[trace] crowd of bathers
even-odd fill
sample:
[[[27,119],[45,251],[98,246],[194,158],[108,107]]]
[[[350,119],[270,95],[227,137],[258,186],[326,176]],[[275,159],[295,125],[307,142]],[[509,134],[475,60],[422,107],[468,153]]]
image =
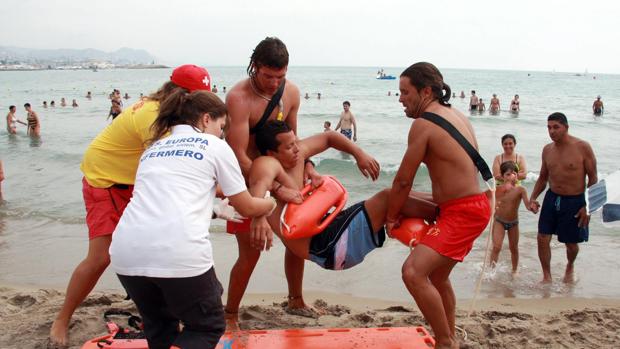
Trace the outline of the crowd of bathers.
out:
[[[504,235],[508,231],[514,272],[517,268],[518,208],[522,200],[533,214],[540,210],[538,245],[544,280],[550,283],[551,235],[566,245],[568,262],[564,279],[571,279],[579,243],[588,240],[588,218],[584,198],[585,188],[596,183],[596,159],[588,143],[568,134],[568,119],[560,112],[547,117],[547,127],[552,143],[545,146],[541,170],[530,199],[519,181],[527,176],[526,160],[515,151],[516,137],[507,133],[501,140],[504,151],[494,159],[492,174],[478,153],[476,138],[468,118],[450,105],[451,91],[439,70],[429,62],[417,62],[400,73],[399,100],[406,116],[413,119],[407,139],[402,141],[406,151],[390,188],[379,188],[374,195],[343,210],[341,206],[332,221],[316,222],[316,230],[308,236],[284,236],[287,205],[303,205],[305,192],[321,187],[325,180],[310,158],[330,148],[350,154],[362,175],[375,181],[380,175],[380,163],[355,143],[357,132],[349,101],[344,101],[338,132],[329,130],[303,139],[297,137],[297,115],[300,104],[299,88],[287,78],[288,50],[279,38],[267,37],[254,48],[247,70],[248,76],[229,89],[224,103],[215,93],[210,74],[205,68],[189,64],[177,67],[158,90],[123,109],[118,89],[111,93],[111,113],[119,111],[111,123],[95,137],[86,150],[80,167],[89,243],[86,257],[73,271],[62,306],[49,332],[53,344],[67,345],[71,316],[110,265],[142,316],[147,343],[152,348],[215,348],[225,329],[238,330],[240,304],[260,255],[272,247],[275,234],[283,243],[286,251],[283,262],[288,285],[287,310],[311,310],[302,297],[305,259],[325,269],[340,270],[357,266],[369,252],[379,247],[408,218],[424,219],[428,228],[403,262],[402,280],[434,332],[436,348],[458,348],[455,326],[456,298],[449,277],[456,263],[463,261],[492,218],[495,264]],[[238,257],[230,272],[226,303],[222,304],[223,287],[217,279],[209,233],[212,218],[226,219],[228,232],[237,240]],[[423,162],[427,166],[433,193],[413,191],[414,176]],[[495,177],[499,182],[495,204],[491,199],[491,192],[480,189],[479,174],[486,178]],[[582,170],[558,174],[557,169],[578,163]],[[535,199],[549,186],[542,205]],[[472,90],[472,108],[480,103]],[[332,207],[326,207],[317,215],[322,218]],[[513,102],[519,110],[517,94]]]

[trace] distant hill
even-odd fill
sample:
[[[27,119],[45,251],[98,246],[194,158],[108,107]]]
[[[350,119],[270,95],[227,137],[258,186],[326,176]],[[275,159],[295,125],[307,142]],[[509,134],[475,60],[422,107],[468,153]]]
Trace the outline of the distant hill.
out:
[[[7,46],[0,46],[0,61],[7,62],[16,61],[30,63],[59,62],[80,62],[93,60],[94,61],[106,61],[115,64],[149,64],[157,60],[155,57],[145,50],[128,48],[121,48],[115,51],[107,52],[91,48],[83,49],[41,49],[23,48]]]

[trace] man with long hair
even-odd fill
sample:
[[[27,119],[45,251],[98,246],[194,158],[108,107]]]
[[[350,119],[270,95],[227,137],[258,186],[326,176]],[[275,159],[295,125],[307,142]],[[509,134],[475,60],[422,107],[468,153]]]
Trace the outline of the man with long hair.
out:
[[[254,50],[247,69],[248,77],[232,87],[226,97],[226,104],[229,112],[230,124],[226,139],[235,153],[247,181],[253,160],[260,155],[254,141],[256,132],[261,129],[268,120],[282,120],[297,134],[297,115],[300,104],[300,93],[298,87],[286,77],[289,60],[289,54],[285,44],[277,37],[267,37],[258,44]],[[239,256],[231,271],[225,312],[230,325],[236,323],[239,306],[253,271],[265,246],[253,247],[250,238],[251,220],[247,219],[242,223],[228,222],[227,232],[235,234],[239,248]],[[288,309],[307,309],[302,296],[302,283],[304,267],[304,261],[287,249],[285,253],[285,272],[288,284]],[[288,188],[276,182],[271,190],[272,194],[285,201],[302,202],[299,191]],[[309,162],[306,171],[316,181],[319,177]]]
[[[408,67],[400,76],[399,88],[401,94],[399,100],[404,107],[406,116],[415,119],[409,132],[407,149],[393,183],[388,202],[386,225],[389,235],[398,222],[400,212],[410,193],[415,175],[422,161],[426,164],[432,184],[432,199],[438,206],[438,213],[435,224],[420,240],[418,246],[410,253],[402,268],[404,282],[436,336],[436,348],[459,348],[455,330],[455,318],[456,298],[449,279],[453,267],[469,253],[476,238],[482,233],[490,219],[490,205],[487,197],[480,188],[478,180],[478,170],[463,146],[444,129],[431,120],[442,121],[454,127],[473,148],[477,149],[477,141],[471,124],[465,116],[448,103],[451,91],[437,68],[429,63],[421,62]]]

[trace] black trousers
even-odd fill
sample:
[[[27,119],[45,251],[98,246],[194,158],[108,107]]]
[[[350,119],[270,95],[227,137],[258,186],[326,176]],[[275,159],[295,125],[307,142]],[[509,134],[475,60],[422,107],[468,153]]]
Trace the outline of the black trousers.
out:
[[[214,268],[210,268],[207,272],[199,276],[183,278],[157,278],[153,277],[117,275],[120,281],[136,305],[144,323],[144,330],[150,349],[168,349],[173,345],[183,349],[205,349],[214,348],[225,331],[225,324],[223,307],[221,297],[223,289],[215,274]],[[183,329],[179,333],[179,322],[183,322]]]

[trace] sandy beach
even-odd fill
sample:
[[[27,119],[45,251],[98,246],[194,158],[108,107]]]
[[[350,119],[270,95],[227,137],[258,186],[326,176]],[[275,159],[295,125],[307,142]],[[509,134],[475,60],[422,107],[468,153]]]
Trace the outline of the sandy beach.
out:
[[[539,299],[485,299],[478,301],[472,314],[468,318],[467,314],[471,301],[460,299],[456,325],[466,330],[467,338],[461,337],[461,348],[617,348],[620,343],[620,300],[609,299],[559,298]],[[307,300],[323,315],[311,317],[288,314],[285,310],[285,294],[252,294],[245,298],[240,314],[240,328],[245,329],[323,328],[344,327],[369,327],[424,326],[430,330],[414,303],[393,302],[326,293],[313,292],[307,295]],[[63,292],[52,289],[30,289],[22,287],[6,286],[0,288],[0,315],[4,330],[0,336],[0,348],[46,348],[49,327],[64,297]],[[124,294],[94,292],[76,312],[71,325],[70,349],[78,349],[88,339],[105,334],[106,330],[102,317],[105,310],[120,309],[137,313],[131,301],[124,300]]]

